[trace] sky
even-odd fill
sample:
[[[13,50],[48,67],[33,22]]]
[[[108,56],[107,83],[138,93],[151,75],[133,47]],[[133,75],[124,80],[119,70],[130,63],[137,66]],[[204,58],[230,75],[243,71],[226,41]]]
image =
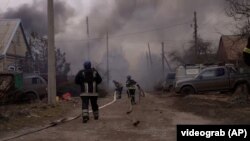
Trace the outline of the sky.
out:
[[[212,46],[215,52],[219,44],[220,35],[231,35],[234,31],[234,23],[233,19],[227,16],[225,12],[226,4],[225,0],[125,0],[54,0],[58,7],[55,12],[56,32],[55,41],[56,47],[61,48],[67,55],[67,59],[71,64],[71,74],[75,74],[78,70],[82,68],[82,65],[85,60],[91,60],[94,66],[104,70],[106,69],[106,58],[107,32],[109,36],[108,40],[110,55],[110,67],[112,75],[112,79],[117,79],[121,81],[129,74],[136,77],[140,81],[145,81],[144,77],[149,75],[155,79],[155,74],[161,73],[161,64],[160,60],[161,52],[161,42],[164,42],[166,54],[174,50],[184,53],[183,50],[187,48],[191,39],[193,38],[193,25],[194,11],[197,11],[198,35],[206,41],[212,42]],[[46,0],[0,0],[0,16],[6,18],[18,17],[22,19],[26,31],[36,30],[42,34],[46,35]],[[151,69],[147,68],[146,55],[149,43],[154,61],[154,65]],[[89,20],[89,37],[86,32],[86,19],[87,15]],[[90,48],[90,58],[87,54],[87,47],[88,41]],[[147,73],[150,69],[150,74]]]

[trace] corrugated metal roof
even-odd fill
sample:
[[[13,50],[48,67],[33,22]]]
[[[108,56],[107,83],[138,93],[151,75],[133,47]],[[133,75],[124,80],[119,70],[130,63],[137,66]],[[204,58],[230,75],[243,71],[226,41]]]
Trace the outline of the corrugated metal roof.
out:
[[[227,59],[230,60],[239,60],[242,54],[243,49],[246,47],[247,43],[247,38],[244,38],[240,36],[236,35],[223,35],[222,37],[221,35],[221,40],[219,41],[221,41],[226,54]]]
[[[0,19],[0,55],[5,55],[8,49],[15,34],[17,30],[21,23],[21,20],[19,19]]]

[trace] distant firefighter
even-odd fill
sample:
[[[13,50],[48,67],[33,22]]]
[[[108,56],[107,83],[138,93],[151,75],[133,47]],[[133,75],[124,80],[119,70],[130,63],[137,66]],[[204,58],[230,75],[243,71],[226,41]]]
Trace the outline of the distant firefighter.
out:
[[[113,82],[116,88],[115,89],[116,93],[117,91],[117,99],[121,99],[121,95],[122,93],[123,87],[122,83],[121,83],[117,81],[113,80]]]
[[[132,79],[130,75],[127,76],[126,86],[127,88],[127,92],[129,96],[130,99],[131,97],[131,104],[134,105],[136,104],[135,100],[135,96],[136,86],[137,86],[139,90],[140,88],[140,87],[137,83],[137,82]]]
[[[91,68],[91,63],[90,61],[86,61],[84,64],[84,69],[79,71],[75,78],[75,83],[81,86],[81,92],[80,96],[82,101],[82,115],[83,123],[86,123],[89,119],[89,101],[91,102],[94,118],[96,120],[98,120],[99,116],[99,108],[97,103],[98,95],[97,87],[102,81],[102,79],[97,71],[93,68]]]

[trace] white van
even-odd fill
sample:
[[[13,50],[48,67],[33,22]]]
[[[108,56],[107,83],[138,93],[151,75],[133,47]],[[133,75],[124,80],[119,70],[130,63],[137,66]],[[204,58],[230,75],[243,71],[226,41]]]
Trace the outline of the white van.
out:
[[[208,64],[210,65],[206,64],[188,64],[186,65],[182,65],[178,67],[177,66],[176,73],[176,81],[182,80],[188,78],[192,78],[196,76],[200,71],[207,67],[218,66],[217,64]],[[232,64],[224,64],[225,66],[234,67],[234,65]]]
[[[196,76],[201,70],[205,68],[205,66],[201,64],[195,64],[193,65],[184,65],[177,67],[176,72],[176,81],[177,81],[188,78],[192,78]]]

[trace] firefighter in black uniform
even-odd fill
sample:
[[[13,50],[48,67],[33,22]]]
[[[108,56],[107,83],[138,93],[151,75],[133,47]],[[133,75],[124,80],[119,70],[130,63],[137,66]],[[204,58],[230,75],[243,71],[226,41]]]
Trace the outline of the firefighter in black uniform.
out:
[[[136,104],[135,99],[135,97],[136,85],[140,91],[140,87],[137,83],[137,82],[132,79],[130,75],[128,76],[127,77],[126,86],[128,90],[127,91],[129,98],[131,98],[131,104],[134,105]]]
[[[88,110],[89,104],[89,100],[91,103],[91,105],[95,121],[96,120],[98,120],[99,116],[99,108],[97,103],[98,95],[97,91],[98,93],[97,85],[101,83],[102,81],[102,79],[97,71],[93,68],[91,68],[91,63],[90,61],[86,61],[84,64],[84,69],[79,71],[75,78],[75,83],[81,86],[81,92],[80,96],[82,101],[82,113],[83,123],[86,123],[89,119],[89,108]]]

